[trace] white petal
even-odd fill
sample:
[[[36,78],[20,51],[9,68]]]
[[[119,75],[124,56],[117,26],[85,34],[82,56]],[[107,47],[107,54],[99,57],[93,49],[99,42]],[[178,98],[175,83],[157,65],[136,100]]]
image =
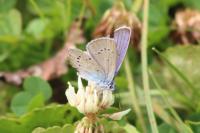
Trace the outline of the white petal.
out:
[[[94,102],[94,96],[90,94],[90,96],[88,93],[85,106],[85,113],[93,113],[96,111],[95,107],[96,109],[96,104]]]
[[[92,131],[92,127],[89,127],[89,132],[87,133],[94,133]]]
[[[70,105],[73,106],[77,105],[76,104],[76,94],[74,88],[70,83],[69,81],[68,84],[69,86],[65,93],[66,96]]]
[[[84,89],[81,78],[82,77],[78,76],[78,88],[80,89]]]
[[[94,104],[98,105],[99,99],[98,95],[97,94],[97,90],[94,90]]]
[[[103,91],[103,96],[102,100],[100,104],[101,107],[106,108],[110,106],[114,103],[114,98],[112,94],[112,91],[106,90]]]
[[[79,109],[79,112],[84,114],[85,112],[85,99],[84,100],[83,98],[77,106],[78,111]]]
[[[82,82],[80,75],[78,78],[78,86],[77,99],[78,105],[83,99],[84,101],[85,96],[85,92]]]
[[[104,116],[109,118],[113,120],[120,120],[120,119],[131,111],[131,109],[127,109],[127,110],[115,113],[111,114],[105,114]]]

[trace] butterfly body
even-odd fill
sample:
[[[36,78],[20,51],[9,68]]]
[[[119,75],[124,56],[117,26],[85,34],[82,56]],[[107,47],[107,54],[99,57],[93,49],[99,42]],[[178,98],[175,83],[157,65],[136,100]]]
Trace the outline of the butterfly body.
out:
[[[96,88],[105,89],[114,90],[115,89],[115,85],[114,80],[110,82],[104,82],[94,83],[92,84],[96,86]]]
[[[118,72],[125,55],[126,51],[127,50],[130,38],[130,28],[126,27],[122,27],[122,28],[117,29],[114,34],[114,38],[104,37],[93,40],[87,44],[86,49],[88,50],[86,52],[76,49],[71,49],[67,52],[69,52],[69,59],[73,67],[76,68],[80,76],[85,79],[93,83],[97,86],[102,89],[107,89],[114,90],[114,78],[115,76]]]

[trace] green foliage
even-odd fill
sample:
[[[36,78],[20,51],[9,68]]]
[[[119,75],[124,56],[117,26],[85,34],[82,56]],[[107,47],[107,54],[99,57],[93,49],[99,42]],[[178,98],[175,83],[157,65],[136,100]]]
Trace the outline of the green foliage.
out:
[[[169,19],[170,18],[166,17],[168,12],[167,11],[165,3],[157,2],[153,3],[152,1],[152,5],[151,3],[149,9],[150,14],[149,19],[149,45],[154,45],[160,43],[161,40],[165,38],[168,34],[170,30],[170,29],[167,24]],[[160,33],[158,34],[155,33]]]
[[[5,13],[2,13],[2,15],[0,15],[0,42],[7,43],[16,44],[20,39],[20,35],[22,31],[22,20],[20,12],[16,9],[13,9]]]
[[[33,95],[40,93],[42,93],[46,101],[47,100],[52,96],[52,90],[49,84],[45,81],[38,77],[29,77],[25,79],[23,86],[25,90],[26,91]]]
[[[200,75],[198,73],[200,72],[199,69],[195,69],[198,68],[200,68],[200,61],[199,57],[200,51],[200,46],[193,46],[189,45],[191,46],[179,46],[168,49],[165,53],[165,54],[171,63],[175,65],[176,69],[177,68],[185,75],[195,88],[200,88],[200,82],[199,84]],[[198,90],[195,94],[200,96],[198,92]]]
[[[159,127],[159,132],[162,133],[177,133],[175,129],[174,128],[167,124],[161,124]]]
[[[63,128],[59,130],[63,130],[65,131],[66,129],[73,130],[73,127],[69,125],[65,125],[64,127],[64,124],[68,123],[72,123],[74,120],[74,118],[80,118],[80,116],[78,112],[75,109],[68,105],[51,105],[43,108],[36,109],[32,111],[31,111],[24,115],[18,118],[7,116],[9,117],[4,117],[0,118],[0,132],[4,133],[28,133],[32,131],[38,127],[45,128],[50,128],[46,131],[51,130],[49,131],[56,130],[52,127],[55,126],[63,126]]]
[[[154,106],[160,133],[176,133],[181,130],[177,128],[187,127],[191,127],[194,133],[200,133],[199,115],[200,109],[200,94],[199,90],[200,86],[200,58],[200,49],[199,45],[188,44],[187,46],[178,45],[171,40],[172,22],[176,11],[185,8],[200,10],[200,5],[198,0],[150,0],[149,15],[149,26],[148,39],[149,55],[148,53],[149,64],[158,83],[163,91],[154,90],[156,87],[150,79],[152,102]],[[117,1],[111,0],[31,0],[25,1],[17,0],[0,0],[0,79],[2,74],[1,71],[13,72],[41,62],[53,56],[62,46],[68,36],[68,30],[73,21],[79,17],[84,17],[82,27],[84,31],[83,35],[87,41],[92,40],[92,33],[100,21],[102,17]],[[74,132],[75,122],[81,119],[80,113],[75,109],[68,105],[52,104],[53,101],[64,103],[66,102],[63,86],[69,80],[73,85],[77,86],[77,78],[75,69],[69,68],[67,74],[55,80],[51,81],[53,84],[52,88],[47,82],[37,77],[30,77],[26,79],[23,84],[23,90],[18,89],[22,86],[16,87],[0,82],[0,114],[5,116],[0,116],[0,133],[27,133],[31,132],[36,133],[70,133]],[[149,126],[146,109],[144,106],[144,92],[141,83],[141,70],[140,49],[129,47],[128,55],[131,60],[130,65],[131,69],[131,73],[134,77],[135,88],[139,106],[146,126]],[[130,81],[127,80],[123,65],[115,79],[116,87],[116,98],[114,107],[100,112],[100,114],[107,113],[112,113],[118,111],[118,108],[130,108],[132,103],[130,93],[127,88]],[[105,132],[112,133],[138,133],[143,131],[140,124],[138,124],[139,119],[133,110],[126,118],[120,121],[101,120],[105,127]],[[131,13],[135,5],[139,1],[126,0],[122,1]],[[162,51],[158,54],[160,58],[153,53],[150,48],[154,46]],[[142,10],[138,10],[137,14],[141,17]],[[169,107],[163,101],[169,101]],[[139,4],[137,9],[142,9]],[[80,48],[86,48],[83,44]]]
[[[44,32],[49,22],[48,19],[42,19],[39,18],[32,20],[29,24],[26,29],[26,32],[31,35],[35,38],[39,40],[40,40],[45,37],[44,34],[46,32]]]
[[[200,132],[200,113],[197,113],[190,115],[188,119],[190,119],[185,122],[192,128],[195,133],[196,133]]]
[[[123,120],[120,121],[122,122],[113,121],[109,121],[105,119],[102,119],[101,122],[103,125],[105,129],[105,132],[108,133],[139,133],[139,131],[133,126],[127,123]]]
[[[17,1],[18,0],[1,0],[0,3],[0,12],[4,12],[8,11],[14,7]]]
[[[42,95],[36,95],[35,97],[30,94],[31,93],[25,92],[20,92],[18,93],[14,96],[12,100],[11,107],[12,111],[16,113],[17,115],[21,115],[33,108],[34,108],[33,104],[34,105],[36,106],[34,107],[39,107],[45,103],[43,103],[43,99]],[[37,98],[39,99],[36,99]]]
[[[50,99],[50,98],[52,94],[52,90],[49,84],[40,78],[38,77],[27,77],[29,78],[25,79],[23,86],[24,87],[24,91],[17,93],[13,98],[11,104],[11,108],[13,112],[17,115],[21,115],[27,112],[28,111],[32,110],[35,108],[44,106],[44,102]]]
[[[40,128],[40,127],[35,129],[32,133],[74,133],[74,126],[67,124],[62,127],[56,126],[55,126],[47,128],[48,129]]]

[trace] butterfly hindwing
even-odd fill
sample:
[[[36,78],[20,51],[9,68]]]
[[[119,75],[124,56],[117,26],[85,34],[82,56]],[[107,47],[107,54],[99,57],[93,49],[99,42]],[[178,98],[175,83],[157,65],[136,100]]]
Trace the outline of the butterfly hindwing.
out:
[[[107,37],[103,37],[94,40],[88,43],[87,48],[87,50],[89,53],[99,65],[103,69],[106,76],[106,78],[104,82],[112,82],[112,81],[114,77],[116,66],[117,55],[116,46],[114,39],[112,39]]]
[[[93,81],[98,83],[99,82],[100,82],[105,79],[105,75],[103,70],[102,69],[96,62],[87,52],[83,52],[82,50],[76,49],[70,49],[68,50],[69,54],[69,60],[72,66],[77,69],[78,72],[81,77],[87,80]]]
[[[116,44],[117,54],[118,54],[116,66],[116,75],[119,70],[125,56],[126,52],[128,48],[129,43],[131,34],[131,29],[128,27],[122,26],[124,27],[121,27],[114,31],[114,39]]]

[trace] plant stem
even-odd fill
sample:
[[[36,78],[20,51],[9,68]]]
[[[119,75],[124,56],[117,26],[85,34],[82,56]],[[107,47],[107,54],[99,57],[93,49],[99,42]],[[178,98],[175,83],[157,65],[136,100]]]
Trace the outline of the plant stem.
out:
[[[152,133],[158,133],[157,123],[156,122],[155,118],[151,101],[150,91],[149,82],[148,72],[147,59],[147,42],[148,26],[148,12],[149,4],[149,0],[144,0],[143,15],[143,20],[142,37],[141,43],[142,47],[141,50],[142,66],[142,75],[144,91],[145,103],[146,103],[147,111],[151,127],[152,131]]]
[[[181,88],[179,89],[181,94],[185,94],[183,95],[185,96],[183,100],[180,100],[185,103],[183,104],[186,104],[189,108],[194,110],[196,106],[195,107],[196,103],[191,104],[190,100],[191,101],[190,97],[191,98],[192,97],[192,99],[196,99],[194,98],[198,97],[197,93],[194,92],[198,92],[198,89],[194,86],[193,85],[191,81],[185,76],[185,74],[180,71],[175,65],[171,63],[167,57],[162,53],[157,50],[156,48],[152,48],[152,50],[156,52],[161,58],[162,59],[164,60],[169,67],[170,68],[181,78],[179,79],[182,79],[190,89],[188,89],[186,93],[186,91],[184,91],[184,87],[182,90]],[[191,95],[189,98],[187,94],[189,93],[192,93],[192,96]],[[196,91],[191,91],[194,90]]]
[[[194,90],[197,90],[193,85],[189,79],[177,68],[176,67],[176,66],[171,63],[167,58],[168,57],[166,57],[160,52],[155,48],[152,48],[152,50],[156,52],[163,60],[164,58],[164,62],[165,60],[167,64],[181,77],[181,80],[182,78],[184,82],[187,83],[188,87]]]
[[[131,6],[131,11],[134,13],[139,13],[137,12],[141,9],[143,2],[143,0],[135,0],[133,3],[132,8]]]
[[[126,56],[125,61],[125,69],[128,82],[128,87],[133,103],[132,101],[133,108],[132,106],[133,110],[135,110],[137,118],[138,118],[141,128],[142,126],[143,133],[146,133],[147,132],[143,116],[142,117],[142,112],[140,108],[139,103],[137,99],[135,85],[134,80],[132,75],[129,61],[128,56]]]
[[[167,97],[163,94],[163,89],[162,91],[161,87],[157,81],[152,71],[151,70],[150,68],[149,70],[150,76],[157,89],[161,92],[161,96],[163,100],[165,103],[165,104],[175,119],[179,124],[177,128],[179,128],[177,129],[182,131],[180,132],[187,133],[193,133],[189,126],[185,125],[185,124],[181,119],[178,114],[173,108],[170,104],[170,103]]]
[[[42,20],[43,18],[44,20],[44,15],[40,8],[39,8],[37,4],[34,0],[30,0],[30,2],[35,9],[38,14]]]

